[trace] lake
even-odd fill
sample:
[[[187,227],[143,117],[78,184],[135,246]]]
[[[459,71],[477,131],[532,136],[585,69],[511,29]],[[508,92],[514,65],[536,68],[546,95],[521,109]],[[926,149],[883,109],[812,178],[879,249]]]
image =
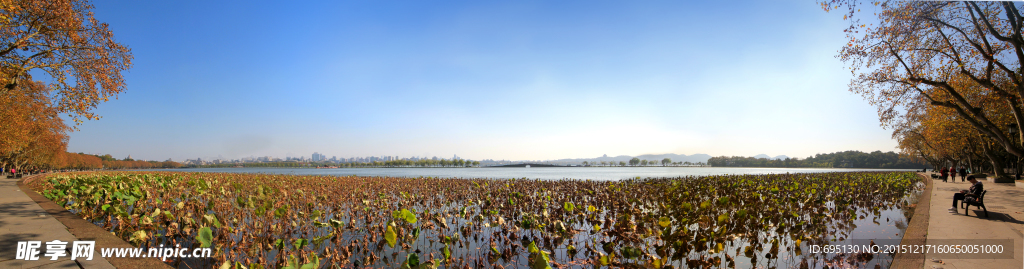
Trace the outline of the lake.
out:
[[[537,185],[552,184],[548,186],[576,184],[599,193],[610,192],[615,195],[596,195],[571,188],[550,188],[555,194],[541,194],[556,198],[552,212],[566,218],[569,227],[580,231],[566,238],[579,250],[585,245],[609,237],[592,231],[599,229],[626,229],[607,222],[633,213],[622,210],[612,210],[613,206],[623,204],[608,201],[635,199],[627,208],[637,205],[662,204],[645,209],[661,212],[655,216],[672,216],[670,220],[688,224],[663,231],[667,235],[685,226],[693,234],[683,233],[687,247],[673,246],[684,251],[681,257],[671,259],[677,268],[686,268],[685,264],[691,261],[712,261],[717,265],[741,268],[795,268],[807,263],[814,267],[844,265],[849,257],[830,253],[814,253],[812,245],[861,246],[872,245],[895,246],[900,244],[913,211],[908,205],[918,203],[915,199],[926,186],[918,181],[910,190],[890,193],[891,197],[882,196],[869,198],[879,193],[870,190],[893,190],[879,187],[896,181],[897,177],[881,174],[826,174],[813,178],[802,175],[810,173],[873,171],[900,171],[880,169],[800,169],[764,168],[667,167],[560,167],[556,168],[374,168],[330,169],[245,168],[161,169],[170,172],[217,172],[316,175],[348,175],[406,177],[425,175],[436,177],[491,178],[537,178],[550,180],[563,178],[609,180],[637,177],[670,177],[712,175],[774,174],[782,176],[744,176],[722,177],[718,180],[695,180],[676,192],[687,191],[694,195],[657,195],[673,191],[673,185],[655,180],[648,183],[665,185],[648,188],[648,184],[633,182],[613,182],[557,182],[543,181],[500,184],[461,185],[465,191],[457,194],[460,200],[436,200],[440,197],[457,197],[448,193],[432,191],[406,198],[407,193],[422,191],[420,187],[462,182],[466,180],[398,179],[365,180],[368,185],[362,185],[363,179],[340,179],[343,183],[326,178],[310,178],[306,181],[281,179],[276,177],[260,184],[274,185],[289,190],[291,197],[310,197],[298,204],[314,204],[325,213],[325,219],[333,219],[336,213],[340,221],[360,227],[383,227],[383,223],[394,214],[391,207],[383,208],[383,215],[371,209],[371,200],[355,200],[344,203],[342,198],[330,199],[316,195],[306,196],[301,190],[306,190],[310,193],[321,188],[335,188],[340,193],[362,187],[354,193],[363,193],[367,189],[380,193],[368,194],[373,197],[388,197],[384,191],[391,191],[394,199],[405,199],[419,203],[410,202],[405,206],[418,213],[427,211],[444,212],[450,217],[452,227],[428,228],[421,237],[412,237],[410,244],[429,253],[440,248],[431,238],[460,232],[465,227],[474,227],[472,231],[462,233],[466,238],[457,245],[452,243],[453,256],[473,258],[495,258],[487,255],[487,243],[492,241],[488,236],[505,230],[491,226],[469,225],[471,219],[483,221],[486,214],[502,214],[513,226],[522,227],[523,220],[547,216],[549,205],[522,207],[524,203],[545,199],[513,200],[519,192],[536,194]],[[239,197],[252,197],[253,190],[233,185],[229,176],[213,182],[211,189],[237,189],[237,196],[207,193],[204,199],[225,199],[217,215],[227,219],[237,216],[241,219],[264,216],[262,223],[276,223],[276,219],[289,217],[255,212],[252,206],[235,206],[239,204],[253,203]],[[379,237],[382,233],[370,234],[357,229],[348,231],[335,248],[353,240],[360,239],[380,247],[375,248],[364,245],[360,254],[354,260],[363,261],[369,251],[386,259],[372,261],[375,268],[396,267],[394,263],[402,259],[403,248],[385,248],[379,239],[365,239]],[[583,256],[570,255],[565,244],[555,241],[542,243],[551,249],[551,256],[563,263],[573,262],[580,263],[597,256],[588,253]],[[181,201],[197,201],[198,206],[189,207],[199,211],[194,216],[208,211],[209,200],[199,200],[203,194],[185,195],[191,191],[190,184],[173,184],[182,186],[174,190],[179,193],[163,193],[170,197],[183,197]],[[895,257],[888,254],[857,256],[859,268],[888,268]],[[537,242],[536,230],[525,229],[500,240],[503,253],[512,253],[507,247],[530,235]],[[302,234],[293,231],[292,237],[320,238],[329,234],[333,229],[307,223]],[[220,263],[216,260],[191,260],[177,264],[178,268],[208,267]],[[597,207],[586,211],[560,210],[565,207],[561,201],[571,201],[576,204]],[[527,255],[514,254],[511,268],[526,268]],[[99,212],[92,221],[101,226],[111,219],[94,207],[92,212]],[[669,210],[670,207],[680,207],[685,200],[701,210]],[[747,210],[757,218],[745,219],[734,209]],[[645,241],[637,243],[642,246],[666,246],[658,241]],[[498,197],[502,206],[483,206],[492,203],[490,197]],[[154,237],[152,244],[167,244],[167,238]],[[708,242],[718,242],[719,251],[709,251],[709,246]],[[274,250],[259,255],[276,258],[278,252]],[[191,179],[209,178],[212,174],[196,174]],[[736,191],[715,192],[716,188],[732,188]],[[330,211],[353,205],[355,210]],[[863,186],[875,187],[853,188],[852,179]],[[152,188],[156,184],[147,177],[144,181]],[[251,222],[243,221],[232,225],[255,225]],[[236,251],[235,258],[242,259],[246,254]],[[705,208],[703,202],[714,201],[715,205]],[[424,201],[439,202],[434,206],[426,206]],[[736,182],[747,187],[739,188],[729,182]],[[796,245],[801,245],[800,251],[789,248]],[[901,176],[917,179],[915,174]],[[476,207],[465,201],[477,201]],[[726,260],[708,260],[713,256]],[[270,203],[272,199],[262,202],[270,207]],[[250,239],[263,235],[251,234]],[[801,175],[785,175],[785,173],[798,173]],[[451,202],[455,204],[443,204],[438,201]],[[151,207],[141,211],[152,212]],[[589,213],[591,219],[582,218]],[[70,199],[65,205],[74,204]],[[657,227],[669,227],[659,223]],[[280,236],[280,231],[271,234]],[[611,216],[617,213],[627,215]],[[532,212],[525,215],[519,212]]]
[[[639,177],[676,177],[718,175],[809,173],[872,171],[915,171],[911,169],[874,169],[852,168],[751,168],[729,167],[535,167],[531,168],[517,167],[503,167],[497,168],[483,167],[481,168],[347,168],[325,169],[301,168],[193,168],[171,169],[148,169],[143,171],[217,172],[230,173],[258,173],[304,175],[332,175],[345,176],[349,175],[364,176],[465,178],[492,178],[497,179],[520,178],[553,180],[564,179],[617,180]]]

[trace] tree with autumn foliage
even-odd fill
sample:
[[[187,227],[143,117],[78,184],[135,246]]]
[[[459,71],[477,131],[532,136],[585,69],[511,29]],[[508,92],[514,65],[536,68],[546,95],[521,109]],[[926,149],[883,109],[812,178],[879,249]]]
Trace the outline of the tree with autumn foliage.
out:
[[[1016,159],[994,141],[974,129],[966,122],[960,119],[958,114],[952,109],[939,106],[924,106],[922,111],[911,111],[907,114],[915,120],[898,126],[893,135],[899,142],[899,147],[905,152],[928,161],[935,167],[964,166],[969,167],[973,171],[993,171],[997,177],[1003,177],[1003,168],[1006,161]],[[1005,110],[1005,106],[1001,106],[997,103],[987,108],[994,109],[1003,109],[1005,113],[993,113],[996,121],[1001,123],[1009,122],[1012,117]]]
[[[91,11],[93,5],[84,0],[55,1],[51,0],[0,0],[0,120],[0,167],[22,169],[98,169],[102,164],[91,158],[65,152],[67,144],[67,132],[74,128],[66,126],[59,115],[66,114],[78,124],[84,119],[98,119],[91,111],[100,103],[125,90],[125,83],[121,73],[131,67],[132,55],[127,47],[115,41],[108,25],[95,19]]]
[[[918,104],[907,108],[905,113],[894,122],[894,137],[900,140],[900,146],[906,152],[915,152],[936,166],[967,163],[970,167],[978,167],[978,161],[987,160],[998,175],[1002,174],[1002,167],[1007,158],[1009,154],[994,140],[973,128],[956,110],[948,107],[923,104]],[[1008,104],[988,93],[982,86],[971,83],[971,79],[964,75],[958,75],[951,78],[950,83],[959,86],[965,99],[979,107],[983,108],[979,112],[985,115],[997,125],[1010,125],[1014,120]],[[946,92],[936,90],[933,95],[940,98],[945,98]]]
[[[903,110],[920,106],[936,106],[950,109],[958,115],[958,119],[997,144],[1007,152],[1018,157],[1024,157],[1020,129],[1024,124],[1022,112],[1024,89],[1024,35],[1024,17],[1017,2],[943,2],[921,1],[874,1],[867,3],[855,0],[829,0],[820,3],[826,12],[846,8],[844,18],[852,23],[845,31],[850,42],[840,50],[838,57],[850,65],[851,71],[855,76],[850,85],[850,90],[863,96],[878,108],[883,126],[893,127],[902,123]],[[995,119],[996,115],[981,101],[992,101],[1005,104],[1016,125],[1001,124]],[[875,16],[863,23],[859,16],[869,12]],[[1010,135],[1010,128],[1016,129],[1016,135]]]
[[[51,101],[47,95],[48,91],[43,84],[32,81],[24,81],[17,88],[21,88],[8,94],[6,98],[0,98],[0,118],[4,119],[0,127],[0,167],[22,170],[26,168],[33,169],[42,168],[53,164],[59,154],[66,149],[68,128],[60,117],[57,109],[49,105]]]
[[[850,90],[861,95],[877,108],[883,127],[893,129],[903,151],[940,167],[965,163],[975,167],[982,167],[980,160],[987,160],[998,175],[1002,173],[1002,165],[1013,160],[1020,168],[1020,158],[1024,157],[1021,128],[1024,124],[1022,112],[1024,89],[1024,36],[1024,20],[1018,2],[954,2],[830,0],[819,2],[826,12],[845,8],[844,19],[851,23],[845,31],[849,40],[837,57],[848,64],[854,77],[850,84]],[[873,14],[864,20],[863,14]]]
[[[72,170],[93,170],[102,168],[103,164],[100,158],[92,155],[84,154],[63,152],[62,154],[59,154],[57,161],[54,165],[53,169]]]
[[[91,12],[92,6],[87,0],[56,1],[50,0],[0,0],[0,98],[8,98],[20,89],[19,85],[36,80],[47,80],[46,88],[50,90],[52,105],[59,113],[68,114],[79,124],[81,118],[94,119],[99,118],[91,112],[99,103],[114,97],[126,88],[122,73],[131,67],[132,56],[129,48],[116,42],[107,24],[97,21]],[[30,71],[39,70],[47,78],[33,78]]]

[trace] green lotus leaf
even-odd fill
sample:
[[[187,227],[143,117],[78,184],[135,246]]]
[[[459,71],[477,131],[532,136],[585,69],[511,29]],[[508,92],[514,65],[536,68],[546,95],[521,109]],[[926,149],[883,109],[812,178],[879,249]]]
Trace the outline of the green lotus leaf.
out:
[[[539,248],[536,246],[535,242],[531,241],[529,245],[527,247],[528,252],[531,253],[537,253],[539,252]]]
[[[214,214],[207,214],[203,216],[204,222],[205,223],[213,226],[216,228],[220,228],[221,224]]]
[[[344,224],[344,222],[339,220],[332,219],[328,221],[330,222],[329,223],[332,227],[337,228],[342,227]]]
[[[610,265],[612,254],[608,255],[600,254],[599,263],[604,266]]]
[[[139,242],[137,243],[142,244],[145,240],[149,238],[148,233],[144,230],[140,230],[133,233],[132,234],[129,240],[130,241],[135,242]]]
[[[212,232],[212,230],[208,227],[203,227],[199,229],[199,233],[197,237],[196,237],[201,243],[200,247],[203,248],[207,248],[211,246],[212,246],[213,237]]]
[[[318,246],[322,244],[322,242],[327,240],[336,235],[335,232],[332,231],[331,233],[322,236],[316,237],[311,241],[313,244]]]
[[[395,212],[395,218],[398,219],[402,219],[411,224],[417,223],[417,219],[414,213],[411,212],[407,209],[403,209]]]
[[[152,219],[148,216],[143,216],[139,218],[139,225],[147,226],[148,225],[153,225],[153,223]]]
[[[502,253],[495,247],[491,247],[490,249],[492,254],[494,254],[496,256],[501,256]]]
[[[416,267],[420,265],[420,263],[418,255],[415,253],[411,253],[407,255],[406,264],[411,267]]]
[[[671,219],[668,217],[660,217],[658,223],[661,227],[669,227],[671,224]]]
[[[308,245],[309,243],[310,242],[306,239],[305,239],[299,238],[301,239],[297,239],[293,242],[293,246],[295,250],[301,250],[303,247]]]
[[[687,212],[692,211],[693,209],[693,205],[687,202],[684,202],[682,205],[683,210]]]
[[[389,225],[386,229],[385,235],[385,239],[387,243],[390,247],[394,248],[397,241],[397,235],[394,229],[394,227]]]
[[[532,261],[530,264],[530,269],[553,269],[550,265],[550,259],[545,251],[540,251],[530,255],[533,256]]]
[[[447,242],[441,250],[442,253],[446,261],[450,259],[451,257],[451,251],[449,245],[448,246]]]

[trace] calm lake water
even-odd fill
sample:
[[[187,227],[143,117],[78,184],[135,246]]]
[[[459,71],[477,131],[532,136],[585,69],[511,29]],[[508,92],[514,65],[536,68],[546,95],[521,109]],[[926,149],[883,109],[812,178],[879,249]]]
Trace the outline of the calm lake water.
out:
[[[506,179],[511,178],[520,178],[554,180],[563,179],[616,180],[639,177],[672,177],[741,174],[769,174],[802,173],[846,172],[865,171],[915,171],[911,169],[868,169],[846,168],[744,168],[722,167],[535,167],[531,168],[515,167],[489,168],[348,168],[326,169],[296,168],[197,168],[175,169],[153,169],[144,171],[220,172],[231,173],[255,173],[309,175],[340,175],[408,177],[482,178]]]

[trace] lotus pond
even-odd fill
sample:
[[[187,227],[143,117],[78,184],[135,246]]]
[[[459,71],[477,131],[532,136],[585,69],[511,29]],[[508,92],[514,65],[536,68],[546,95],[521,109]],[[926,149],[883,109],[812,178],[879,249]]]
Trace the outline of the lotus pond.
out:
[[[30,184],[37,192],[137,246],[213,247],[214,257],[167,260],[179,268],[602,268],[757,268],[888,267],[892,256],[808,254],[808,245],[842,244],[852,239],[900,239],[906,222],[914,191],[922,186],[916,173],[872,172],[717,176],[633,179],[617,181],[362,177],[160,172],[90,172],[58,174]]]

